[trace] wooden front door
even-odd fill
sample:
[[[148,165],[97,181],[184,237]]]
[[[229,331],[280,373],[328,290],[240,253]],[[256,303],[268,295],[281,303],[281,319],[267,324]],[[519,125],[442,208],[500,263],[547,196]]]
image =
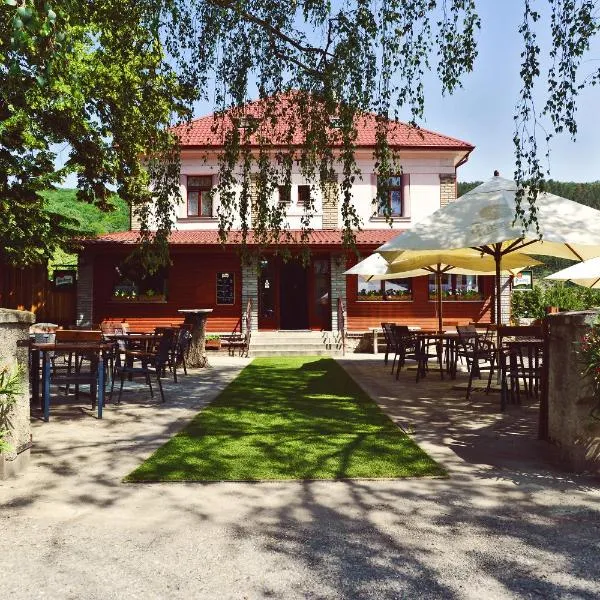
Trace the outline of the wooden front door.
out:
[[[280,329],[295,330],[309,328],[307,291],[307,268],[303,267],[301,263],[294,261],[281,264],[280,275]]]

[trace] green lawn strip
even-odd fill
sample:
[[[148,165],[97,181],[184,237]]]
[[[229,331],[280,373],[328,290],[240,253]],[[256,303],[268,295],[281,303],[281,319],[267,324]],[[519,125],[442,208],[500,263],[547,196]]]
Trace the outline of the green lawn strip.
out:
[[[319,357],[256,358],[210,405],[199,413],[186,428],[170,440],[127,477],[124,481],[184,481],[311,479],[376,478],[446,475],[445,470],[434,461],[397,427],[333,359]]]

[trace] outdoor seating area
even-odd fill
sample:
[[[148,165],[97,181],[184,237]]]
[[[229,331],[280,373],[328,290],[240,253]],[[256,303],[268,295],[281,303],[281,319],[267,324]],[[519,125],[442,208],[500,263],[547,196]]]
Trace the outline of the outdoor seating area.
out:
[[[98,329],[64,329],[45,327],[43,332],[31,333],[26,343],[29,351],[31,402],[33,407],[40,407],[44,420],[49,421],[51,404],[59,399],[77,401],[85,394],[100,419],[105,404],[111,402],[120,403],[126,382],[142,379],[147,386],[150,398],[154,399],[153,379],[158,388],[161,402],[165,401],[162,379],[172,376],[174,384],[178,382],[178,370],[187,376],[187,357],[191,336],[190,326],[186,324],[156,327],[153,332],[131,332],[127,322],[103,323]],[[118,381],[118,393],[114,399],[115,385]]]
[[[440,331],[384,322],[382,326],[385,342],[383,363],[388,367],[391,358],[391,374],[398,380],[402,369],[415,369],[415,384],[432,372],[439,372],[441,380],[448,376],[452,382],[461,374],[468,377],[465,399],[469,401],[475,390],[474,381],[483,378],[486,382],[485,388],[476,387],[486,392],[499,392],[499,406],[504,411],[508,404],[521,404],[522,399],[539,400],[542,395],[544,368],[546,361],[546,347],[542,326],[496,326],[489,324],[482,327],[475,323],[460,325]]]

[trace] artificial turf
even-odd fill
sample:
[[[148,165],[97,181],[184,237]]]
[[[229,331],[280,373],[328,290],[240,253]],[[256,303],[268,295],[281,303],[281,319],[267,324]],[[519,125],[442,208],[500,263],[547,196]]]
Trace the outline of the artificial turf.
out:
[[[446,475],[445,471],[396,426],[333,359],[319,357],[256,358],[208,407],[203,410],[181,431],[126,477],[125,481],[187,481],[377,478]]]

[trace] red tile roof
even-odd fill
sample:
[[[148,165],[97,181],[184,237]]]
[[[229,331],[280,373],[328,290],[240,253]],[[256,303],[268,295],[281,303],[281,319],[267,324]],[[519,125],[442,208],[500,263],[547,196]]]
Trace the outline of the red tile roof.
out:
[[[300,131],[299,108],[288,99],[294,94],[280,95],[276,104],[269,100],[258,100],[247,104],[241,109],[233,109],[217,115],[212,114],[172,128],[179,137],[182,148],[206,148],[223,146],[226,132],[231,131],[234,122],[242,116],[256,118],[259,123],[258,133],[251,135],[250,145],[258,145],[258,135],[266,137],[271,145],[301,145],[304,141]],[[432,148],[470,151],[475,147],[467,142],[399,121],[389,120],[388,125],[387,143],[397,148]],[[374,113],[363,113],[356,117],[357,137],[354,144],[358,147],[374,147],[376,143],[377,117]],[[339,132],[333,127],[329,133],[332,147],[341,145]],[[265,116],[265,110],[273,110],[277,121],[274,127],[270,118]],[[296,129],[293,134],[289,134],[289,123]]]
[[[189,231],[172,231],[169,242],[172,245],[206,245],[221,246],[217,230],[191,230]],[[378,246],[390,240],[401,233],[401,230],[386,228],[388,229],[373,229],[356,232],[356,241],[358,246]],[[83,245],[133,245],[137,243],[139,233],[135,231],[127,231],[100,235],[94,238],[83,240]],[[308,246],[338,246],[342,244],[342,230],[316,230],[308,233]],[[300,230],[289,230],[281,235],[279,245],[298,245],[302,243]],[[233,229],[228,235],[227,246],[236,245],[241,242],[241,232]],[[247,244],[257,246],[257,242],[251,230],[248,235]]]

